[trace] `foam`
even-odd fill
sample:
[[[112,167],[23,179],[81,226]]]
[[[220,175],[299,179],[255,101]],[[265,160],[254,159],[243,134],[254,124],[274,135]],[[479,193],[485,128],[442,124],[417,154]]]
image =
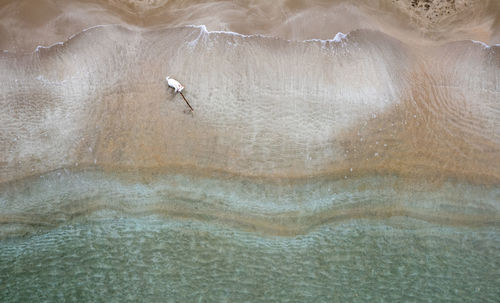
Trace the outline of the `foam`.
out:
[[[212,31],[208,30],[206,25],[202,24],[198,25],[189,25],[172,28],[195,28],[200,29],[199,35],[194,39],[188,43],[188,46],[193,47],[197,45],[200,40],[206,35],[223,35],[232,36],[244,39],[249,38],[253,38],[276,39],[289,42],[297,42],[310,43],[312,42],[319,43],[325,48],[329,43],[341,43],[342,47],[346,43],[351,32],[345,33],[339,32],[331,39],[316,39],[296,40],[286,39],[260,34],[243,34],[232,31],[221,31],[223,30]],[[39,52],[40,49],[49,49],[55,46],[61,46],[68,42],[80,34],[98,28],[117,26],[124,26],[119,24],[101,24],[86,28],[77,33],[71,35],[64,41],[59,41],[47,46],[42,45],[38,45],[33,52]],[[500,46],[500,44],[494,44],[490,45],[484,42],[476,40],[466,40],[480,45],[484,48],[487,49]],[[4,53],[10,52],[7,50],[3,50]]]
[[[79,32],[70,36],[66,41],[68,41],[72,39],[76,36],[89,30],[91,30],[97,28],[113,26],[121,26],[118,24],[104,24],[102,25],[97,25],[86,28]]]
[[[77,33],[74,34],[70,36],[64,41],[62,41],[56,42],[48,46],[40,45],[37,46],[33,52],[34,53],[39,52],[40,49],[49,49],[55,46],[61,45],[59,46],[61,46],[68,42],[77,36],[85,32],[98,28],[112,26],[120,26],[117,24],[105,24],[101,25],[97,25],[86,28]]]
[[[492,47],[500,47],[500,44],[492,44],[490,45],[484,42],[476,40],[468,40],[476,44],[478,44],[482,46],[482,47],[486,49],[490,49]]]
[[[184,27],[192,28],[196,28],[200,29],[202,33],[211,34],[222,34],[236,36],[241,38],[260,37],[264,37],[269,38],[269,36],[267,36],[256,34],[249,35],[241,34],[236,32],[228,31],[209,31],[206,26],[207,25],[188,25]]]
[[[48,46],[45,46],[39,45],[35,48],[34,52],[38,52],[41,49],[49,49],[55,46],[60,45],[64,45],[65,42],[57,42],[52,44]],[[68,38],[67,42],[69,40]]]
[[[240,38],[255,38],[255,37],[267,39],[276,39],[289,42],[301,42],[305,43],[314,42],[320,42],[324,46],[329,43],[344,43],[350,33],[345,34],[341,32],[337,33],[334,38],[330,39],[310,39],[298,41],[296,40],[283,39],[276,37],[259,34],[252,34],[248,35],[235,32],[231,31],[209,31],[206,26],[207,25],[187,25],[183,27],[188,28],[195,28],[200,29],[200,34],[194,39],[187,44],[192,47],[195,46],[204,35],[223,35],[232,36]],[[59,41],[47,46],[39,45],[35,48],[34,52],[39,52],[40,49],[49,49],[55,46],[63,45],[71,40],[80,34],[94,29],[99,28],[114,26],[124,26],[117,24],[100,24],[102,25],[97,25],[86,28],[81,31],[70,36],[64,41]],[[8,52],[6,49],[4,52]]]
[[[338,32],[333,39],[313,39],[299,40],[283,39],[271,36],[259,34],[253,34],[247,35],[231,31],[209,31],[205,25],[188,25],[185,27],[200,28],[201,32],[209,35],[212,34],[218,34],[229,35],[238,37],[243,38],[252,38],[256,37],[270,39],[278,39],[289,42],[318,42],[325,43],[334,42],[338,43],[346,40],[349,33],[345,34],[341,32]]]

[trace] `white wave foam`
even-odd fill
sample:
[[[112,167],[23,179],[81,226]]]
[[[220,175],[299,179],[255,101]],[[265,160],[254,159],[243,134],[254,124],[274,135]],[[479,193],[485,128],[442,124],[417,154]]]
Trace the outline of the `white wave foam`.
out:
[[[320,42],[324,48],[328,43],[342,43],[343,46],[346,43],[351,32],[347,33],[338,32],[332,39],[318,39],[296,40],[284,39],[277,37],[260,34],[243,34],[231,31],[209,31],[205,25],[201,24],[202,25],[185,25],[184,27],[200,29],[200,34],[193,40],[188,43],[189,46],[195,46],[204,35],[218,34],[227,35],[243,38],[252,38],[256,37],[270,39],[278,39],[289,42],[302,42],[306,43],[311,42]],[[86,28],[79,32],[69,36],[67,40],[54,43],[48,46],[40,45],[35,48],[34,53],[39,51],[41,49],[48,49],[57,45],[62,45],[80,34],[93,29],[101,27],[116,26],[123,26],[119,24],[100,24],[102,25],[97,25]],[[468,40],[474,43],[481,45],[483,48],[488,49],[492,47],[499,47],[500,44],[494,44],[490,45],[484,42],[476,40]],[[4,53],[10,52],[7,50],[3,50]]]
[[[259,34],[255,34],[247,35],[235,32],[229,31],[209,31],[205,25],[188,25],[185,27],[197,28],[201,31],[199,36],[194,40],[189,43],[196,43],[202,34],[220,34],[236,36],[242,38],[248,38],[257,37],[271,39],[281,39],[276,37]],[[295,40],[283,39],[282,40],[290,42],[319,42],[325,44],[331,42],[339,43],[346,39],[349,34],[345,34],[341,32],[338,32],[333,39],[316,39],[300,40],[302,41]]]
[[[485,48],[487,49],[491,47],[491,46],[481,41],[474,40],[470,40],[474,43],[479,44]]]
[[[65,42],[57,42],[55,43],[54,43],[48,46],[45,46],[39,45],[36,47],[34,52],[38,52],[41,49],[49,49],[57,45],[64,45]],[[68,41],[67,39],[66,41]]]
[[[347,38],[349,34],[345,34],[341,32],[338,32],[333,39],[312,39],[301,41],[304,42],[320,42],[322,46],[322,47],[326,47],[327,44],[332,43],[341,43],[342,46],[344,46],[346,42]]]
[[[232,35],[240,37],[251,37],[248,35],[246,35],[234,32],[228,31],[208,31],[206,25],[188,25],[185,27],[192,28],[197,28],[201,30],[201,33],[212,34],[210,33],[219,34],[225,34]]]
[[[488,49],[492,47],[492,46],[495,47],[499,47],[500,45],[500,44],[494,44],[490,45],[484,42],[476,40],[469,40],[476,44],[480,44],[483,48]]]
[[[70,36],[66,41],[68,41],[72,39],[78,35],[92,29],[102,27],[113,26],[120,25],[118,24],[107,24],[103,25],[98,25],[92,26],[88,28],[86,28],[81,31]]]
[[[194,47],[204,35],[219,34],[224,35],[228,35],[237,37],[242,38],[249,38],[258,37],[262,38],[273,39],[274,37],[257,34],[246,35],[235,32],[229,31],[209,31],[205,25],[188,25],[184,27],[192,28],[196,28],[200,29],[200,34],[193,40],[188,43],[189,46]]]
[[[343,40],[347,38],[347,34],[341,33],[343,32],[338,32],[335,37],[334,36],[333,42],[341,42]]]
[[[248,35],[235,32],[231,31],[209,31],[205,25],[201,24],[202,25],[187,25],[183,27],[196,28],[200,29],[200,34],[193,40],[188,43],[189,46],[194,47],[200,40],[204,35],[219,34],[224,35],[228,35],[237,37],[242,38],[252,38],[256,37],[270,39],[281,39],[277,37],[270,36],[259,34],[252,34]],[[34,53],[38,52],[41,49],[49,49],[57,45],[63,45],[74,38],[80,34],[93,29],[102,27],[115,26],[121,26],[118,24],[100,24],[102,25],[97,25],[86,28],[81,31],[70,36],[64,41],[56,42],[48,46],[38,45],[33,52]],[[337,43],[341,42],[344,43],[350,33],[345,34],[341,32],[338,32],[333,39],[311,39],[299,41],[295,40],[283,39],[282,40],[289,42],[320,42],[324,47],[328,43]],[[8,52],[6,49],[4,52]]]
[[[33,52],[34,53],[38,52],[41,49],[49,49],[57,45],[65,45],[63,44],[71,40],[77,36],[78,35],[90,30],[101,27],[114,26],[119,25],[117,24],[104,24],[102,25],[97,25],[86,28],[77,33],[74,34],[70,36],[64,41],[56,42],[48,46],[38,45]],[[7,52],[6,50],[3,52]]]

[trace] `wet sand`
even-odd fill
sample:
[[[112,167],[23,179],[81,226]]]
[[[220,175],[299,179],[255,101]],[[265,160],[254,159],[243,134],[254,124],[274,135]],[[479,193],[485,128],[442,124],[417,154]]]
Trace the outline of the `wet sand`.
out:
[[[188,25],[205,25],[212,31],[220,30],[237,32],[244,34],[260,34],[293,40],[320,39],[332,39],[338,31],[346,33],[358,29],[367,29],[381,31],[403,41],[419,44],[432,44],[464,40],[478,40],[490,44],[500,44],[499,1],[457,0],[450,1],[440,0],[429,1],[419,0],[412,1],[396,0],[370,1],[366,0],[346,1],[337,0],[333,1],[261,1],[133,1],[120,0],[94,1],[28,0],[14,1],[2,0],[0,4],[0,49],[19,52],[30,52],[38,45],[49,45],[61,41],[66,41],[70,36],[92,26],[104,24],[134,25],[143,28],[159,26],[177,27]]]
[[[499,57],[496,46],[487,47],[470,41],[455,42],[441,46],[412,47],[382,33],[363,30],[355,31],[340,41],[316,41],[294,42],[264,37],[248,37],[225,33],[209,33],[202,27],[187,27],[172,29],[140,30],[114,25],[91,28],[63,44],[40,49],[29,55],[5,53],[0,63],[7,72],[2,75],[3,110],[0,116],[4,124],[0,136],[3,148],[0,180],[4,182],[65,167],[84,165],[124,168],[151,168],[188,167],[252,177],[300,178],[310,176],[361,176],[377,173],[440,179],[457,179],[475,183],[498,184],[500,173],[500,161],[497,81]],[[168,74],[181,79],[187,86],[185,94],[196,109],[194,115],[185,115],[183,101],[167,89],[163,76]]]

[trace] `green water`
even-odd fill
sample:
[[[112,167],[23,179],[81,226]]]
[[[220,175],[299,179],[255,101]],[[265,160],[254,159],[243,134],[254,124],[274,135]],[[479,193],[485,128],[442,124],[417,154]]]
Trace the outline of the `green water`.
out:
[[[0,241],[0,302],[297,302],[432,302],[498,302],[500,295],[500,229],[496,227],[471,228],[443,227],[407,218],[395,218],[387,220],[353,220],[322,226],[307,234],[293,237],[264,236],[216,224],[185,220],[176,220],[150,216],[140,218],[93,219],[65,225],[45,233],[25,237],[8,239]]]
[[[60,170],[29,178],[0,185],[0,238],[51,229],[84,218],[140,217],[146,215],[160,215],[166,218],[182,219],[189,218],[197,221],[222,223],[236,229],[251,231],[261,234],[290,235],[305,234],[328,223],[333,223],[354,218],[384,218],[396,216],[406,216],[434,223],[455,226],[500,226],[500,187],[475,185],[456,182],[445,182],[439,186],[421,182],[409,182],[395,176],[374,176],[343,179],[313,178],[301,180],[272,180],[250,179],[222,174],[206,177],[179,173],[119,172],[107,173],[93,168],[80,171]]]
[[[357,302],[498,302],[500,295],[500,259],[499,188],[449,181],[436,186],[423,182],[409,182],[395,176],[375,176],[343,179],[311,178],[300,180],[264,180],[225,175],[198,176],[184,173],[120,172],[111,173],[89,168],[81,171],[60,170],[0,185],[0,302]]]

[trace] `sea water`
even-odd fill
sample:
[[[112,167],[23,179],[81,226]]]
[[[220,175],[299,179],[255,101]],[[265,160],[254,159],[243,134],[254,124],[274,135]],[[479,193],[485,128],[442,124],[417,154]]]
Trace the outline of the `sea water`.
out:
[[[495,215],[499,192],[499,188],[450,183],[434,188],[424,184],[405,184],[400,178],[387,176],[333,180],[319,178],[273,182],[216,174],[208,178],[182,173],[163,174],[142,172],[104,172],[98,169],[88,168],[83,170],[59,170],[2,187],[0,202],[12,215],[3,217],[2,238],[0,245],[0,297],[2,302],[53,301],[82,302],[167,301],[226,302],[411,301],[493,302],[500,296],[500,230]],[[463,201],[475,201],[468,205]]]
[[[500,297],[500,231],[498,227],[486,228],[445,227],[405,218],[378,221],[366,220],[354,220],[323,226],[308,234],[295,237],[262,236],[229,228],[216,224],[186,220],[165,220],[153,217],[92,220],[66,225],[43,234],[4,241],[0,247],[0,297],[3,302],[53,301],[80,302],[84,301],[103,302],[145,301],[154,302],[257,302],[394,301],[424,302],[433,301],[473,302],[494,302]]]

